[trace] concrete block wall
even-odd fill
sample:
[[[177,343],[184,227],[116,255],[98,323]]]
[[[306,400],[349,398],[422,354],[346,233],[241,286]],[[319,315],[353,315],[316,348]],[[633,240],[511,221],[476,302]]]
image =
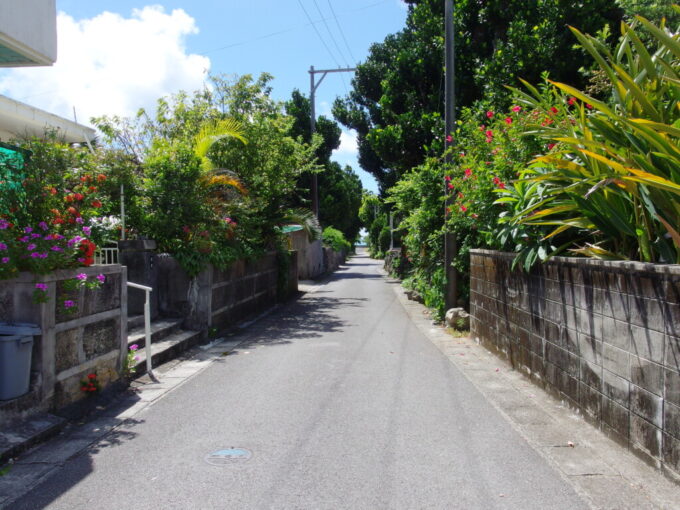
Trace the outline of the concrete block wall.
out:
[[[39,277],[25,273],[11,280],[0,281],[0,320],[7,322],[25,322],[37,324],[42,329],[42,334],[34,338],[31,366],[31,388],[28,394],[9,401],[0,402],[0,426],[39,411],[55,411],[86,397],[80,389],[80,382],[88,373],[96,372],[103,388],[120,378],[120,372],[127,349],[127,304],[126,268],[119,265],[109,265],[58,271]],[[85,273],[91,279],[102,273],[107,277],[105,283],[98,289],[83,288],[70,292],[64,291],[64,281],[75,278],[77,273]],[[33,303],[32,295],[37,281],[48,285],[48,302],[40,304]],[[65,298],[75,302],[77,307],[75,313],[67,313],[61,303]]]
[[[649,462],[680,480],[680,266],[621,262],[609,262],[575,258],[557,258],[526,273],[511,267],[514,254],[474,249],[471,253],[471,334],[486,346],[509,360],[512,366],[583,413],[584,417]]]
[[[322,241],[319,240],[310,242],[307,233],[302,230],[289,233],[290,243],[291,249],[297,251],[298,255],[298,273],[300,279],[312,279],[323,274],[325,270],[324,265],[324,255]]]
[[[271,252],[254,261],[238,260],[223,270],[210,266],[193,278],[189,278],[176,260],[168,255],[158,255],[158,293],[160,315],[185,317],[184,327],[196,330],[206,330],[211,327],[222,328],[240,321],[272,306],[279,300],[297,292],[297,252],[292,252],[284,289],[280,289],[279,274],[280,267],[276,253]]]

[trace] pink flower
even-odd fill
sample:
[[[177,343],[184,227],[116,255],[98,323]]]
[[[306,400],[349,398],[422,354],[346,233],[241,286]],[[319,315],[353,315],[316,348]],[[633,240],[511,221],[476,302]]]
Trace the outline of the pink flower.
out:
[[[76,277],[79,281],[83,281],[87,280],[87,275],[84,273],[79,273]]]
[[[36,249],[36,245],[32,243],[28,245],[27,244],[26,248],[28,251],[32,251]]]
[[[8,228],[9,226],[9,222],[3,219],[0,219],[0,230],[4,230]]]
[[[472,172],[470,168],[466,168],[464,172],[465,177],[464,178],[466,179],[472,176]]]
[[[515,113],[517,113],[521,111],[521,107],[516,105],[511,108],[511,110]]]
[[[5,243],[1,243],[0,241],[0,251],[4,251],[7,250],[7,245]]]
[[[75,305],[74,301],[70,300],[65,300],[63,303],[64,308],[71,308],[75,306]]]
[[[494,112],[492,111],[487,111],[486,114],[487,118],[491,119],[494,115]]]
[[[446,142],[450,143],[453,142],[453,137],[451,135],[447,135],[446,138]]]
[[[30,227],[25,227],[24,230],[25,233],[30,233],[34,230]]]
[[[49,229],[48,224],[43,221],[44,222],[40,222],[39,225],[40,228],[45,231]]]
[[[454,188],[453,184],[449,182],[447,185],[448,190],[449,189],[453,189]]]
[[[106,278],[103,274],[100,274],[96,277],[99,282],[103,284],[105,282]]]
[[[3,257],[1,260],[3,264],[5,264],[9,263],[10,259],[9,257]]]
[[[491,130],[487,130],[486,132],[485,130],[485,135],[490,138],[491,137],[493,137],[493,131]]]
[[[47,291],[48,285],[44,283],[36,283],[35,286],[35,288],[43,291]]]
[[[130,346],[129,345],[129,350],[132,351],[137,351],[139,348],[138,344],[134,344]]]
[[[76,219],[75,217],[75,222],[79,224],[81,224],[85,221],[81,218],[83,217],[77,217]]]
[[[587,103],[586,106],[586,108],[591,109],[594,107],[592,105]]]
[[[513,123],[513,122],[512,118],[508,117],[505,118],[505,123],[509,125]]]
[[[61,252],[64,250],[60,247],[55,245],[50,248],[50,249],[55,252]]]

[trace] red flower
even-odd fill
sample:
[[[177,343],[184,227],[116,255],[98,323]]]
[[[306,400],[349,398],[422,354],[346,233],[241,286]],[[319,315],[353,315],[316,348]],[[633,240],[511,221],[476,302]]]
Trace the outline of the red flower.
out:
[[[478,214],[474,213],[471,214],[472,218],[476,219],[478,218]]]
[[[493,132],[492,130],[488,130],[486,131],[485,132],[486,136],[489,137],[493,137]]]
[[[472,174],[472,172],[470,168],[466,168],[464,172],[465,177],[464,177],[465,179],[469,178]]]
[[[56,225],[59,224],[63,224],[64,222],[65,221],[61,218],[56,218],[51,222]]]
[[[448,189],[452,189],[454,188],[453,184],[451,184],[450,181],[447,185]]]
[[[513,121],[512,118],[508,117],[506,117],[505,120],[506,124],[511,125]]]
[[[574,97],[569,97],[569,98],[567,102],[570,106],[576,103],[576,98]]]
[[[68,208],[67,211],[68,212],[74,216],[79,216],[79,213],[77,209],[74,209],[76,208],[72,206]]]
[[[50,190],[50,194],[52,195],[56,195],[57,193],[57,192],[56,188],[51,188]]]
[[[486,114],[487,118],[491,119],[494,115],[494,112],[492,111],[487,111]]]
[[[445,182],[449,182],[451,181],[451,177],[447,175],[447,176],[444,177]]]
[[[483,132],[486,128],[486,127],[483,123],[479,128],[479,130]]]
[[[74,201],[74,196],[70,194],[64,197],[64,200],[69,203]]]
[[[519,113],[521,111],[521,107],[516,105],[512,107],[512,111],[515,113]]]
[[[83,200],[84,196],[80,193],[76,193],[74,196],[75,200],[79,201]]]
[[[558,113],[558,109],[554,106],[550,108],[551,113],[556,114]]]
[[[491,143],[493,140],[493,138],[491,137],[487,137],[486,139],[486,143]]]
[[[547,144],[547,146],[548,150],[552,150],[556,145],[555,143],[551,143]]]
[[[460,207],[460,211],[465,212],[467,211],[467,207],[465,205],[461,205]]]
[[[99,182],[103,182],[106,181],[107,177],[103,174],[99,174],[97,177],[97,181]]]
[[[594,107],[590,104],[586,103],[586,108],[591,109]]]
[[[89,177],[87,176],[82,176],[80,179],[80,181],[84,183],[88,181],[89,179]]]
[[[89,373],[91,374],[88,374],[87,378],[91,380],[93,380],[97,378],[97,375],[93,373]]]
[[[498,185],[499,188],[501,189],[505,189],[505,183],[501,182]]]
[[[97,200],[93,200],[91,205],[96,208],[98,208],[102,207],[102,205],[101,201]]]
[[[462,192],[458,192],[457,196],[458,196],[459,199],[462,199],[464,196]]]

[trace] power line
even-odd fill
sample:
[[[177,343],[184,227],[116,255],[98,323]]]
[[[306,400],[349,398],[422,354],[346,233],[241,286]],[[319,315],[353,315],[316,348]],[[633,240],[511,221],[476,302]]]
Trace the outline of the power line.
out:
[[[339,31],[343,39],[345,45],[352,60],[352,62],[356,64],[356,59],[355,59],[349,46],[343,30],[339,22],[338,17],[334,10],[334,9],[330,0],[327,0],[330,9]]]
[[[347,59],[337,43],[337,42],[328,25],[319,7],[317,0],[313,0],[315,6],[319,14],[322,19],[324,25],[337,51],[340,56],[344,61],[346,66],[349,67],[349,64]]]
[[[247,44],[279,35],[294,31],[295,31],[315,24],[322,20],[313,21],[300,25],[292,26],[288,28],[258,36],[251,39],[245,40],[209,50],[201,52],[197,52],[197,54],[203,55]],[[368,9],[385,3],[393,0],[381,0],[371,4],[352,10],[341,12],[340,15],[352,13]],[[327,20],[331,18],[326,18]]]
[[[298,0],[298,3],[304,12],[315,31],[320,40],[327,51],[338,67],[341,67],[340,63],[339,63],[321,35],[316,26],[313,22],[309,14],[305,8],[301,0]]]

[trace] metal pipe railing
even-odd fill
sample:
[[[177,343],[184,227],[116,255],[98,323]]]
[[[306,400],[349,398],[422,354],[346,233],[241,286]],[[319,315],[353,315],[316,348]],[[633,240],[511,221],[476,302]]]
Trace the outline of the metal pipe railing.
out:
[[[145,344],[146,364],[147,374],[153,379],[155,378],[152,372],[151,347],[151,336],[150,313],[150,293],[153,289],[151,287],[131,282],[127,282],[127,286],[137,289],[145,291],[144,317],[145,325]]]

